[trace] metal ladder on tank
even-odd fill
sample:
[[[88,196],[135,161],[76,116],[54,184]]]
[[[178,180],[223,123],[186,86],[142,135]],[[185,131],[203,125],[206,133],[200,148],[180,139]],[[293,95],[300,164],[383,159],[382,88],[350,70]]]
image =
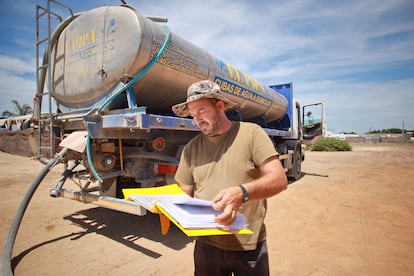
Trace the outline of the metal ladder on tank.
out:
[[[57,20],[56,25],[62,22],[63,18],[56,12],[52,11],[52,8],[56,9],[61,8],[63,12],[65,9],[73,18],[73,12],[71,8],[54,0],[47,0],[47,4],[46,8],[36,4],[36,89],[34,115],[36,121],[37,147],[36,157],[42,158],[43,157],[51,158],[56,153],[56,144],[55,146],[56,135],[54,131],[55,124],[52,108],[52,93],[53,85],[51,85],[52,81],[52,74],[51,70],[47,70],[50,68],[51,53],[53,45],[51,40],[52,38],[53,20]],[[42,114],[42,104],[44,96],[47,96],[48,104],[48,108],[47,113]],[[46,132],[46,130],[49,130],[49,140],[47,144],[42,139]],[[47,33],[41,37],[43,28],[46,20],[47,29]],[[40,63],[40,58],[47,58],[46,62]],[[41,81],[42,74],[46,74],[44,81]],[[45,154],[45,151],[49,151],[49,154]]]

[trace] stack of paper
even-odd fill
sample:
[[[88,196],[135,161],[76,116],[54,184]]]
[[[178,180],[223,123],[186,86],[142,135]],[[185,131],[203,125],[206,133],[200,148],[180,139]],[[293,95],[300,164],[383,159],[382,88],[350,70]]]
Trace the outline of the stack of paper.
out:
[[[215,219],[222,211],[217,211],[212,208],[212,202],[205,200],[193,198],[186,194],[159,195],[149,194],[130,194],[129,197],[133,200],[152,212],[156,208],[162,208],[167,214],[178,222],[183,228],[190,229],[197,229],[212,228],[234,230],[246,229],[247,226],[245,218],[242,214],[238,214],[234,223],[229,226],[224,226],[215,222]]]
[[[242,234],[252,234],[253,232],[247,228],[244,217],[239,213],[236,221],[231,227],[225,227],[214,222],[215,216],[219,213],[212,209],[212,202],[193,198],[185,194],[183,190],[176,184],[172,184],[163,186],[144,188],[129,188],[123,189],[123,194],[126,199],[133,200],[148,210],[153,213],[159,214],[161,227],[161,231],[165,236],[168,232],[170,227],[170,222],[172,222],[182,231],[189,236],[202,236],[219,235]],[[186,227],[183,226],[179,223],[183,223]],[[198,209],[195,212],[194,208]]]

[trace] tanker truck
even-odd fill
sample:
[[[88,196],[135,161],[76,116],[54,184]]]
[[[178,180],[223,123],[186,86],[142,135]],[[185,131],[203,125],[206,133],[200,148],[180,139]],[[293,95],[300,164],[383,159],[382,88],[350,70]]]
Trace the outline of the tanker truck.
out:
[[[34,97],[34,114],[20,125],[31,130],[31,144],[35,157],[45,165],[28,189],[9,230],[2,256],[2,275],[12,275],[11,264],[12,249],[21,220],[32,196],[46,175],[59,163],[62,173],[50,190],[50,196],[70,199],[136,215],[146,215],[146,209],[124,197],[123,190],[129,188],[161,187],[175,182],[174,177],[183,147],[200,131],[190,118],[175,117],[171,109],[173,105],[185,101],[187,87],[194,82],[207,79],[217,83],[226,97],[236,103],[235,108],[226,113],[230,120],[256,122],[266,131],[280,155],[280,160],[289,179],[301,178],[301,165],[304,158],[303,143],[323,134],[326,126],[323,102],[302,107],[293,97],[293,83],[266,85],[242,71],[175,34],[164,24],[167,20],[162,17],[144,16],[128,5],[105,6],[74,14],[71,8],[54,0],[47,0],[47,7],[36,5],[36,68],[37,90]],[[313,111],[304,111],[305,107],[322,106],[320,117]],[[67,12],[66,18],[58,12]]]
[[[227,97],[238,105],[227,114],[231,120],[255,122],[264,128],[276,147],[287,176],[297,180],[301,175],[301,164],[304,159],[301,108],[293,98],[293,84],[289,83],[268,86],[172,32],[165,24],[165,18],[144,16],[128,5],[100,7],[80,13],[74,14],[71,9],[55,1],[49,0],[47,8],[37,6],[37,92],[35,96],[34,116],[31,120],[31,126],[35,131],[34,151],[37,158],[46,164],[63,163],[65,168],[57,182],[50,190],[50,196],[67,198],[139,215],[145,214],[145,209],[123,198],[122,190],[126,188],[155,187],[174,183],[174,176],[182,149],[199,131],[191,119],[176,117],[170,107],[185,100],[187,87],[195,81],[207,79],[216,82]],[[50,17],[57,16],[52,10],[51,4],[66,8],[70,15],[59,23],[45,38],[39,37],[42,16],[49,16],[47,29],[52,29]],[[68,179],[76,183],[76,190],[64,187]],[[42,44],[43,48],[43,62],[41,62]]]

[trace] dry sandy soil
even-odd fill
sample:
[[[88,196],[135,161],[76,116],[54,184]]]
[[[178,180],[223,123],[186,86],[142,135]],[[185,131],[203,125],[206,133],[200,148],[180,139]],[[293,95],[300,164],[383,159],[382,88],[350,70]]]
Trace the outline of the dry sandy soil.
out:
[[[269,200],[269,210],[267,220],[271,275],[414,275],[414,144],[381,144],[353,144],[353,151],[332,153],[318,152],[307,152],[303,167],[304,175],[300,180],[290,184],[287,190]],[[56,167],[44,180],[35,194],[27,210],[18,233],[13,252],[13,264],[15,275],[193,275],[192,255],[193,245],[192,240],[173,227],[165,237],[161,234],[157,215],[140,217],[113,211],[65,199],[50,198],[47,191],[55,184],[62,167]],[[0,243],[4,242],[9,227],[24,194],[42,167],[39,162],[27,158],[0,152],[0,163],[3,173],[0,182]]]

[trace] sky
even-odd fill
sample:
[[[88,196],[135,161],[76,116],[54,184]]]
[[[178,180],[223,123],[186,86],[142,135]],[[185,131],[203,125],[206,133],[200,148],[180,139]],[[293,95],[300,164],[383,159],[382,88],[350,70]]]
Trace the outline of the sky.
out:
[[[327,129],[335,133],[350,132],[364,133],[371,130],[393,128],[414,129],[414,0],[351,0],[347,1],[331,0],[266,0],[260,1],[238,0],[229,1],[221,0],[179,0],[175,1],[161,0],[125,0],[142,14],[168,17],[168,25],[171,31],[267,85],[293,83],[294,97],[302,104],[323,101],[326,105]],[[46,0],[19,0],[0,5],[0,112],[7,110],[15,112],[12,100],[31,105],[36,89],[36,72],[35,21],[36,5],[46,6]],[[121,1],[109,0],[61,0],[60,3],[70,6],[75,13],[106,5],[119,5]]]

